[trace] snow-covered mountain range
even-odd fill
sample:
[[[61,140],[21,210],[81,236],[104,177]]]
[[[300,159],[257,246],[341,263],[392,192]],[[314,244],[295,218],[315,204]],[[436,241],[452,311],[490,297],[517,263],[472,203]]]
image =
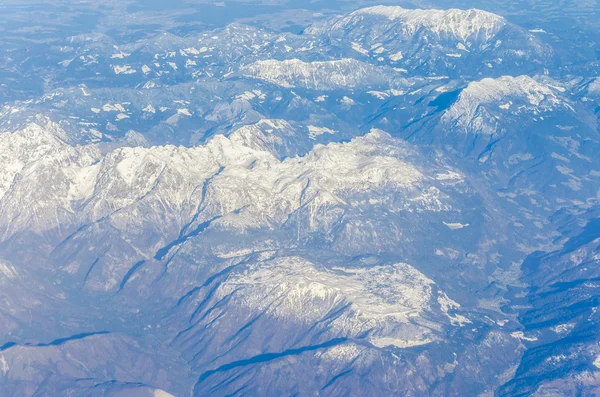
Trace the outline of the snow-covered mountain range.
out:
[[[599,128],[600,84],[595,69],[564,63],[565,51],[555,36],[480,9],[410,9],[397,6],[372,6],[337,15],[312,14],[309,27],[277,30],[248,20],[188,34],[141,24],[164,19],[136,14],[143,33],[124,37],[109,29],[31,42],[26,49],[0,57],[0,152],[0,396],[93,396],[374,395],[449,396],[594,395],[600,386],[598,259],[600,191]]]

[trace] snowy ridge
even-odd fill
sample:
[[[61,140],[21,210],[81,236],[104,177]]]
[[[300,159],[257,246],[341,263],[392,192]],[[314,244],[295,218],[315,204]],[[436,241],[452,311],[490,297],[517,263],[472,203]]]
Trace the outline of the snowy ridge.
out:
[[[434,282],[408,264],[401,263],[362,269],[335,268],[328,270],[300,257],[283,257],[264,263],[249,266],[244,272],[232,275],[221,287],[219,294],[225,296],[234,293],[236,303],[258,313],[264,312],[271,316],[309,324],[327,317],[332,312],[341,307],[348,306],[344,314],[334,319],[331,324],[336,334],[356,336],[371,329],[377,329],[370,337],[372,343],[405,347],[427,343],[436,338],[427,328],[410,324],[412,319],[419,318],[424,311],[440,313],[459,306],[441,292],[433,289]]]
[[[387,84],[388,80],[385,72],[374,66],[352,59],[345,59],[330,61],[322,61],[306,62],[296,59],[281,61],[271,60],[258,61],[242,69],[246,76],[260,79],[286,88],[299,87],[319,90],[330,90],[344,88],[353,88],[358,86]]]
[[[543,84],[528,76],[520,76],[516,77],[508,76],[504,76],[496,79],[488,78],[478,81],[469,83],[468,87],[461,92],[461,99],[465,101],[473,100],[482,103],[488,103],[500,100],[507,97],[517,97],[526,99],[532,105],[539,106],[545,99],[552,103],[559,103],[555,93],[549,86]]]
[[[29,229],[41,232],[59,227],[98,220],[120,210],[111,218],[119,224],[128,224],[135,229],[177,229],[187,222],[200,202],[204,203],[201,221],[217,217],[224,217],[218,222],[225,226],[242,229],[278,224],[285,221],[290,213],[308,203],[314,208],[312,215],[322,206],[345,204],[345,196],[374,191],[392,190],[412,199],[405,199],[389,205],[398,210],[413,208],[429,211],[439,211],[449,207],[440,201],[439,193],[415,166],[402,158],[412,156],[412,148],[381,131],[373,131],[367,135],[343,144],[318,145],[305,156],[278,160],[271,152],[246,146],[246,141],[234,133],[231,139],[218,135],[206,145],[190,148],[169,146],[121,148],[102,154],[96,145],[74,147],[57,141],[52,149],[25,165],[19,156],[4,156],[2,169],[11,171],[2,178],[8,181],[13,174],[14,182],[5,184],[7,191],[0,203],[0,222],[5,228],[3,239],[21,230]],[[13,137],[2,141],[11,145],[0,147],[0,153],[27,152],[28,142],[21,139],[22,147],[14,147],[13,140],[32,131],[39,131],[40,126],[33,126],[5,137]],[[287,126],[273,121],[263,121],[268,125],[278,128]],[[166,223],[163,214],[171,214]],[[202,188],[204,183],[210,183],[208,189]],[[202,190],[206,190],[206,197],[202,197]],[[158,212],[148,209],[163,208]]]
[[[373,29],[378,29],[379,24],[390,28],[404,40],[409,39],[416,35],[423,30],[440,39],[447,39],[471,45],[472,44],[483,45],[491,41],[508,23],[505,19],[500,16],[485,11],[474,9],[466,10],[452,9],[446,10],[426,9],[407,9],[397,6],[375,6],[358,10],[346,16],[341,17],[331,23],[320,24],[307,29],[306,33],[316,36],[332,31],[351,29],[368,29],[371,25]]]
[[[302,146],[302,138],[297,130],[285,120],[277,119],[261,119],[253,124],[243,126],[237,129],[230,135],[229,139],[233,142],[260,151],[267,151],[280,158],[287,157],[297,154]]]
[[[439,36],[444,36],[465,42],[478,40],[486,42],[492,39],[507,23],[505,19],[495,14],[476,9],[464,10],[455,9],[443,10],[426,10],[420,9],[410,10],[395,6],[375,6],[356,11],[348,16],[349,20],[357,16],[381,16],[393,21],[398,21],[402,23],[404,34],[413,35],[420,29],[425,29]]]
[[[493,134],[497,132],[498,117],[508,114],[526,112],[540,113],[553,110],[561,106],[568,107],[567,103],[559,97],[560,88],[548,86],[528,76],[504,76],[496,79],[488,78],[470,83],[461,93],[458,100],[447,110],[443,117],[443,122],[455,124],[463,132],[473,131],[477,133],[488,134]]]
[[[28,125],[28,127],[13,133],[7,132],[0,132],[0,176],[0,200],[13,182],[15,175],[24,169],[25,166],[34,164],[44,158],[53,156],[54,161],[60,161],[61,158],[69,157],[75,151],[68,149],[60,153],[60,157],[55,155],[63,148],[68,148],[66,142],[66,133],[57,124],[42,120],[41,123],[33,123]]]
[[[353,396],[592,395],[600,382],[600,288],[600,249],[600,164],[598,60],[590,5],[569,4],[537,10],[535,4],[487,5],[511,19],[476,9],[412,9],[384,5],[347,11],[348,1],[277,2],[275,7],[244,0],[191,7],[188,0],[154,7],[139,1],[80,4],[65,14],[62,6],[25,7],[8,0],[17,15],[0,15],[10,36],[0,42],[5,54],[0,75],[0,246],[0,395],[238,396],[243,395]],[[580,24],[580,29],[564,29],[571,20]]]
[[[526,73],[524,61],[540,65],[551,60],[554,51],[543,40],[518,26],[510,23],[502,17],[488,12],[474,9],[466,10],[405,9],[397,6],[376,6],[358,10],[350,14],[319,22],[304,31],[304,35],[311,37],[338,52],[338,48],[354,57],[378,65],[387,65],[399,72],[406,70],[410,76],[437,76],[446,75],[455,77],[500,75],[515,73]]]

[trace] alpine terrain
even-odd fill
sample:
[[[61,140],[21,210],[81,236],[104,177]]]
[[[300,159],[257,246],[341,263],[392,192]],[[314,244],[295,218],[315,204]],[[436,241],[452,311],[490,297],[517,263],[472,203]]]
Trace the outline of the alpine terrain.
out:
[[[383,6],[366,1],[268,2],[114,1],[6,1],[0,5],[0,396],[157,396],[600,396],[600,45],[600,5],[596,1],[470,2],[386,2]]]

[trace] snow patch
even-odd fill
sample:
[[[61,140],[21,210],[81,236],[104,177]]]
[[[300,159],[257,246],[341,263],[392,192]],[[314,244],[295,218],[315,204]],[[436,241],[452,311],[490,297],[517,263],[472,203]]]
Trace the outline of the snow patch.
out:
[[[119,66],[114,66],[113,69],[115,74],[122,74],[129,75],[138,72],[129,65],[121,65]]]
[[[364,55],[369,55],[369,51],[362,47],[361,44],[354,42],[351,43],[351,48],[356,51]]]
[[[145,108],[141,109],[145,112],[154,114],[156,111],[154,107],[150,104],[148,104]]]
[[[158,389],[157,388],[154,392],[154,397],[175,397],[175,396],[165,391]]]
[[[310,139],[314,139],[318,136],[324,134],[334,134],[337,132],[334,130],[330,129],[326,127],[321,127],[309,125],[307,127],[309,131],[309,137]]]
[[[389,56],[389,59],[394,62],[397,62],[403,59],[403,55],[402,52],[397,52]]]
[[[123,59],[130,56],[132,54],[128,53],[121,52],[113,54],[111,56],[112,59]]]
[[[531,336],[527,336],[522,332],[521,331],[511,332],[511,336],[517,339],[518,339],[530,342],[534,342],[538,340],[538,338],[536,337]]]
[[[18,274],[15,267],[11,264],[8,262],[4,261],[0,259],[0,280],[1,282],[3,278],[5,279],[12,280],[16,278]]]
[[[443,222],[449,229],[454,230],[458,230],[470,226],[469,224],[455,223],[449,223]]]

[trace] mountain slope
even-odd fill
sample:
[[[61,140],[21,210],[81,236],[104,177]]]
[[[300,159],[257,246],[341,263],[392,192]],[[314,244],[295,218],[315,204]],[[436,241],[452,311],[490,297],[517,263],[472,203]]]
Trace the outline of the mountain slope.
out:
[[[313,26],[305,32],[317,38],[326,38],[326,42],[338,47],[342,47],[374,62],[387,64],[402,68],[421,75],[461,75],[476,76],[478,71],[496,76],[507,71],[524,70],[530,69],[530,64],[540,64],[551,59],[552,49],[530,33],[497,15],[476,9],[466,10],[451,9],[447,10],[411,10],[393,6],[377,6],[359,10],[347,15]]]
[[[170,396],[281,395],[541,396],[595,394],[600,376],[597,323],[598,207],[600,203],[599,119],[600,92],[593,58],[594,36],[540,23],[545,7],[532,20],[507,5],[506,17],[476,9],[411,9],[379,5],[342,14],[289,11],[283,3],[267,7],[287,11],[282,21],[245,18],[213,29],[198,22],[214,15],[191,12],[196,7],[226,14],[264,8],[257,4],[236,8],[227,4],[121,4],[120,14],[68,35],[41,28],[13,29],[15,21],[2,25],[0,98],[0,395]],[[298,19],[302,23],[282,30],[268,27]],[[107,4],[80,18],[102,16]]]

